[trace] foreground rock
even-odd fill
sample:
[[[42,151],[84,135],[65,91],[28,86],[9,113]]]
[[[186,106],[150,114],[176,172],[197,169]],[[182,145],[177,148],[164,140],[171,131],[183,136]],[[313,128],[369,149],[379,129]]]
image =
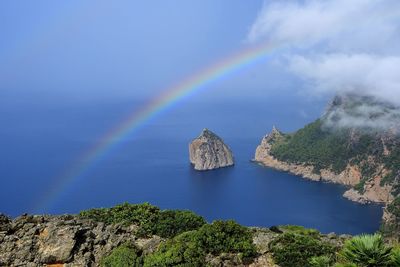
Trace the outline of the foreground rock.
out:
[[[155,252],[164,239],[154,236],[144,239],[138,238],[137,232],[139,228],[135,225],[123,226],[119,224],[108,225],[79,217],[75,215],[51,216],[37,216],[25,215],[12,220],[0,213],[0,266],[61,266],[65,267],[80,266],[100,266],[101,259],[120,245],[128,243],[132,244],[142,251],[144,256]],[[236,266],[267,267],[280,267],[275,264],[269,247],[270,243],[282,233],[288,231],[285,226],[269,228],[249,228],[253,236],[253,242],[256,247],[257,255],[252,262],[243,263],[241,256],[236,253],[223,253],[219,255],[207,254],[204,266],[223,267]],[[318,238],[337,247],[341,247],[344,241],[348,239],[348,236],[338,236],[334,234],[323,235],[318,234]]]
[[[144,240],[136,237],[137,227],[133,225],[125,227],[120,225],[106,225],[70,215],[58,216],[33,216],[29,215],[21,216],[12,221],[5,216],[0,214],[0,266],[99,266],[101,258],[111,252],[112,249],[127,242],[134,244],[146,253],[151,253],[157,248],[162,239],[156,236]]]
[[[208,129],[204,129],[199,137],[195,139],[189,144],[189,148],[190,162],[194,165],[194,169],[199,170],[210,170],[234,165],[234,160],[232,152],[229,147],[225,144],[221,138],[209,130]]]

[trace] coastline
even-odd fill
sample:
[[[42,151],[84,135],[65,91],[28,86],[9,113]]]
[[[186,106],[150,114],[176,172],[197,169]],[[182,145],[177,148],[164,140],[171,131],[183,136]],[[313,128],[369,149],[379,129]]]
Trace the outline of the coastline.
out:
[[[346,186],[349,189],[344,192],[342,196],[347,199],[362,204],[380,204],[385,205],[391,201],[392,197],[390,193],[391,189],[389,186],[379,187],[376,183],[369,187],[363,194],[355,190],[353,187],[361,181],[361,173],[353,166],[347,166],[345,170],[339,174],[336,174],[331,171],[326,169],[322,169],[319,174],[313,172],[314,166],[309,165],[289,163],[278,160],[268,153],[268,155],[264,154],[263,158],[257,157],[251,161],[266,168],[270,168],[275,170],[289,173],[311,181],[332,183]]]

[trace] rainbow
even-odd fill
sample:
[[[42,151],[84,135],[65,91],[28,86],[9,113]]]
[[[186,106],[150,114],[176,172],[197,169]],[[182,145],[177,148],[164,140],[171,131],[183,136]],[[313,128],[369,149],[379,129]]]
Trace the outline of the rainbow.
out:
[[[203,88],[207,85],[223,78],[245,67],[253,64],[271,55],[277,48],[270,44],[248,47],[212,65],[197,72],[180,82],[164,90],[162,94],[153,99],[139,110],[134,112],[125,120],[105,135],[98,143],[80,157],[76,164],[72,166],[62,175],[55,179],[55,183],[45,195],[41,198],[40,202],[31,210],[40,212],[49,207],[68,187],[84,177],[97,163],[113,150],[125,139],[125,137],[131,135],[147,122],[155,117],[178,102],[190,96]]]

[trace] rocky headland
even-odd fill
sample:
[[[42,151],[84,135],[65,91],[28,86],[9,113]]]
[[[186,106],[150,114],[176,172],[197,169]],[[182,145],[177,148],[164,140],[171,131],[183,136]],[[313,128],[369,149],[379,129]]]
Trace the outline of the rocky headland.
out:
[[[361,203],[381,203],[385,205],[383,220],[383,226],[390,224],[391,231],[400,227],[400,212],[394,215],[392,211],[400,211],[398,207],[400,190],[400,174],[399,170],[400,162],[399,109],[381,101],[368,97],[346,95],[335,97],[322,117],[293,133],[286,134],[281,132],[274,127],[270,133],[263,137],[260,144],[256,149],[254,160],[262,165],[282,171],[286,171],[310,180],[336,183],[346,185],[349,189],[342,195],[350,200]]]
[[[283,138],[283,134],[273,126],[272,132],[263,137],[263,138],[260,144],[256,149],[254,160],[263,165],[278,170],[288,172],[306,179],[317,181],[322,181],[346,185],[350,187],[343,195],[344,197],[356,202],[364,204],[371,203],[387,203],[393,200],[392,189],[390,185],[385,185],[381,186],[382,175],[376,175],[372,181],[367,181],[364,186],[365,188],[362,193],[352,188],[361,182],[362,178],[362,173],[359,166],[348,164],[342,172],[336,173],[332,170],[328,168],[323,168],[316,171],[315,166],[305,163],[296,163],[283,161],[275,158],[271,152],[272,144],[277,140]]]
[[[207,129],[204,129],[199,137],[195,138],[189,145],[189,153],[190,161],[193,165],[195,170],[203,171],[206,170],[211,170],[219,168],[226,167],[234,165],[234,159],[233,154],[231,150],[224,142],[221,138],[211,131]]]

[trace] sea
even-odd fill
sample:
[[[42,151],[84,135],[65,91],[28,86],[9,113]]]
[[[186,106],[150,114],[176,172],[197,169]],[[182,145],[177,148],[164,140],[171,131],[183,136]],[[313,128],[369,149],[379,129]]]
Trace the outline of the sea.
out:
[[[271,130],[273,125],[285,132],[291,132],[316,119],[323,111],[325,102],[304,99],[300,96],[284,98],[280,97],[204,98],[198,96],[173,103],[142,123],[126,135],[115,137],[114,143],[90,160],[83,157],[100,143],[110,137],[109,133],[126,121],[129,117],[142,109],[150,99],[145,97],[100,98],[93,101],[57,98],[10,98],[1,100],[0,111],[0,212],[15,217],[24,213],[37,214],[54,214],[77,213],[81,210],[97,207],[109,207],[123,202],[136,203],[148,202],[163,209],[189,209],[204,217],[207,221],[232,219],[244,225],[264,227],[291,224],[314,228],[324,233],[352,234],[371,233],[378,230],[382,213],[382,205],[363,205],[349,201],[341,196],[347,187],[328,183],[310,181],[294,175],[264,167],[252,162],[256,148],[263,136]],[[200,172],[193,169],[189,162],[188,145],[192,139],[198,136],[204,128],[208,128],[220,136],[232,149],[235,159],[235,166],[211,171]]]

